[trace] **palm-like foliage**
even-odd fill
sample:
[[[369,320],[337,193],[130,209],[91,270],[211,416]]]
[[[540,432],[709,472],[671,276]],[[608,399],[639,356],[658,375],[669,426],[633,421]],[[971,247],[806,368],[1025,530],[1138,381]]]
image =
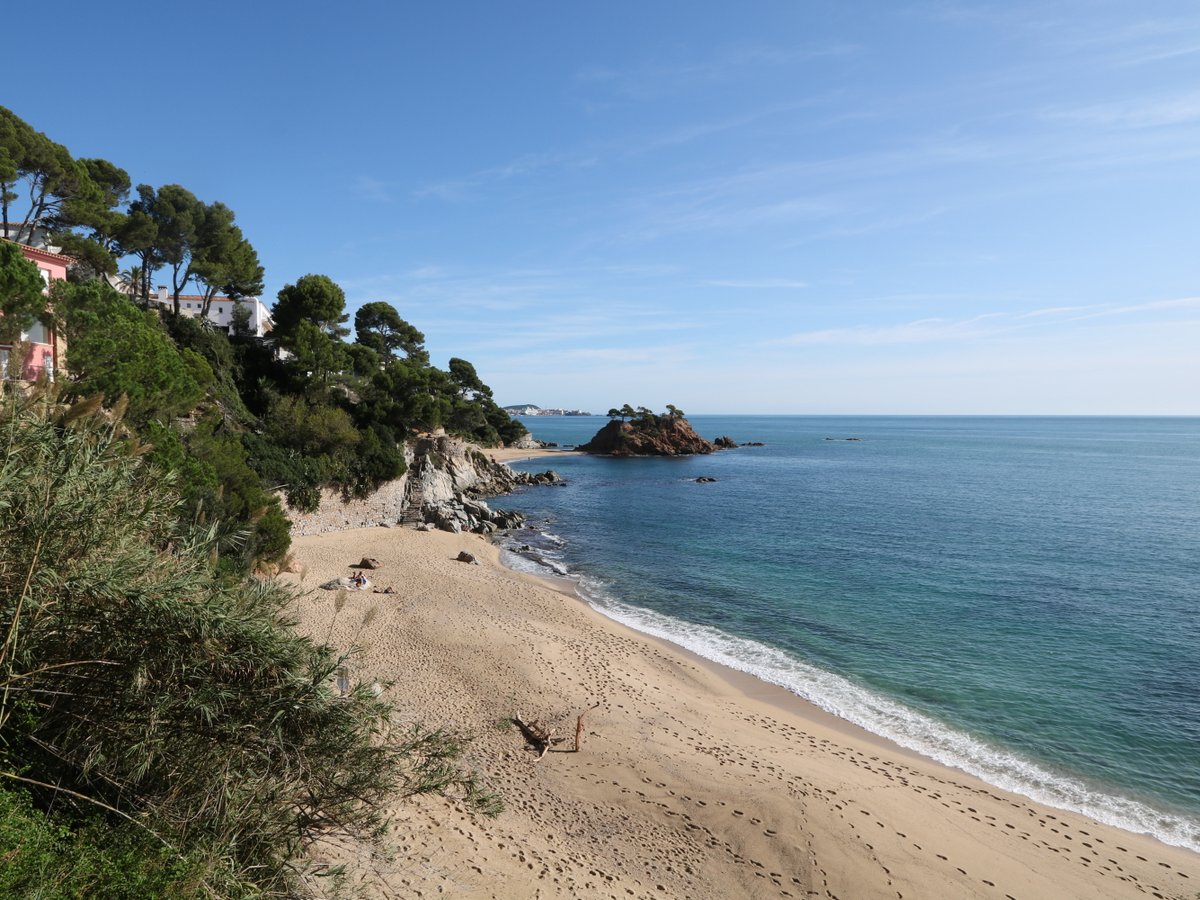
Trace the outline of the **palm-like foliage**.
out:
[[[458,787],[480,803],[488,800],[454,763],[460,747],[444,735],[420,731],[393,734],[389,706],[361,685],[342,697],[332,686],[343,657],[294,633],[279,617],[293,597],[273,582],[220,580],[211,565],[218,533],[183,526],[170,478],[143,461],[146,449],[94,401],[64,408],[46,396],[0,400],[0,765],[0,776],[29,785],[46,801],[135,820],[183,853],[205,852],[216,862],[208,885],[217,893],[238,884],[285,891],[300,851],[328,834],[377,835],[383,823],[380,804],[390,796]]]

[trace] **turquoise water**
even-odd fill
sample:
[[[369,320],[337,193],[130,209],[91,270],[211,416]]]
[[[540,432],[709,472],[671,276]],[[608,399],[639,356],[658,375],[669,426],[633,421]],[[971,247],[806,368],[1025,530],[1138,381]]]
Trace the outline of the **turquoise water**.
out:
[[[571,482],[565,488],[530,488],[499,503],[526,512],[543,531],[511,535],[510,565],[570,572],[588,602],[614,618],[794,691],[840,716],[1007,789],[1200,851],[1200,419],[690,417],[700,434],[767,443],[705,457],[622,460],[565,457],[516,464],[528,471],[552,466]],[[606,420],[594,418],[525,418],[535,437],[570,444],[585,441]],[[712,475],[717,483],[696,484],[698,475]]]

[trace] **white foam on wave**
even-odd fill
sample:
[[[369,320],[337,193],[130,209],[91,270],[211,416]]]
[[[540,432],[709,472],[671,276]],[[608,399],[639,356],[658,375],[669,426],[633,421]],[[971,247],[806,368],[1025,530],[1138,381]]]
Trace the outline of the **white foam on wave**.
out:
[[[502,546],[500,554],[500,560],[503,565],[512,570],[540,576],[563,577],[573,577],[565,565],[558,561],[555,554],[548,552],[521,552]]]
[[[602,583],[584,576],[579,583],[580,595],[597,611],[638,631],[672,642],[708,659],[786,689],[834,715],[943,764],[963,770],[999,788],[1018,793],[1046,805],[1083,814],[1098,821],[1135,833],[1148,833],[1163,842],[1200,852],[1200,821],[1153,808],[1137,800],[1106,793],[1073,778],[1051,772],[1036,763],[987,744],[835,674],[804,663],[773,647],[624,603],[607,592]]]

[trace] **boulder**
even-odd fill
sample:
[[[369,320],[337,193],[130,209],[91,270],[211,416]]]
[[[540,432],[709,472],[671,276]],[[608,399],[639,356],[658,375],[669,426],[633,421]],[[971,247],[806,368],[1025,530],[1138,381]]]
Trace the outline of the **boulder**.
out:
[[[382,567],[382,563],[377,559],[369,557],[363,557],[358,565],[358,568],[374,570]]]
[[[457,561],[469,564],[478,565],[478,561],[475,556],[467,551],[464,550],[459,552],[459,553],[455,559]]]
[[[526,485],[560,485],[565,484],[565,480],[556,472],[552,470],[548,470],[541,473],[515,472],[515,483]]]
[[[715,483],[718,479],[714,477],[710,476],[699,476],[693,480],[697,483]]]
[[[507,445],[509,447],[515,449],[530,450],[541,449],[545,446],[544,442],[538,440],[533,437],[527,430],[524,435],[516,441]]]
[[[738,443],[726,434],[715,439],[714,444],[717,449],[733,449],[738,447]]]

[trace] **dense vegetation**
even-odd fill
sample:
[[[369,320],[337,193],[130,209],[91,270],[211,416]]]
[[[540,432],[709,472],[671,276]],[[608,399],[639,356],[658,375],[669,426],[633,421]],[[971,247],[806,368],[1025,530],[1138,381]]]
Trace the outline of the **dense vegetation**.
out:
[[[95,895],[87,879],[100,878],[124,853],[149,861],[129,878],[149,880],[142,895],[185,896],[181,884],[230,895],[283,891],[294,885],[297,854],[330,833],[371,836],[383,825],[379,805],[392,796],[459,787],[477,804],[490,802],[453,764],[460,747],[445,735],[393,730],[389,707],[364,685],[339,696],[332,682],[343,657],[298,635],[279,620],[292,597],[274,581],[223,578],[211,563],[220,539],[217,529],[187,522],[173,474],[160,469],[134,432],[94,400],[59,406],[50,392],[32,398],[8,397],[0,409],[0,778],[9,784],[0,799],[0,856],[8,859],[0,885],[27,877],[26,888],[61,879],[61,896]],[[38,820],[27,797],[54,815]],[[54,847],[68,851],[53,866]]]
[[[272,491],[282,488],[289,503],[307,511],[317,507],[322,486],[338,487],[348,496],[364,496],[405,470],[403,446],[412,433],[442,428],[488,446],[518,440],[526,430],[499,407],[469,361],[452,358],[444,371],[431,365],[422,334],[386,302],[367,303],[356,311],[352,342],[343,290],[325,275],[309,274],[282,288],[273,307],[274,328],[265,339],[254,337],[241,319],[228,335],[202,318],[182,316],[179,297],[190,284],[199,291],[206,311],[215,296],[246,297],[262,291],[264,269],[226,204],[203,202],[179,185],[133,187],[127,172],[102,159],[73,159],[68,151],[0,106],[0,223],[11,237],[28,244],[42,238],[76,256],[68,282],[56,284],[47,311],[37,270],[13,246],[0,242],[0,328],[19,331],[37,318],[52,319],[68,342],[69,397],[127,398],[126,423],[152,444],[155,461],[177,474],[190,519],[220,522],[238,541],[224,540],[220,562],[229,572],[280,559],[289,546],[288,524]],[[150,287],[163,272],[170,284],[173,307],[165,311],[149,302]],[[99,276],[116,274],[120,259],[139,262],[121,275],[121,293]]]
[[[622,407],[609,409],[606,415],[611,419],[619,419],[623,422],[627,419],[644,425],[653,428],[659,420],[679,420],[685,418],[685,413],[680,409],[672,404],[667,404],[665,412],[658,417],[650,408],[642,406],[635,408],[626,403]]]
[[[292,596],[274,584],[245,577],[250,568],[284,558],[289,526],[274,490],[302,509],[314,508],[325,485],[359,497],[404,471],[403,444],[413,432],[442,427],[488,445],[516,440],[525,430],[498,407],[469,361],[451,358],[445,371],[431,365],[422,334],[386,302],[368,303],[355,316],[352,342],[342,289],[324,275],[304,275],[280,291],[274,310],[276,328],[263,340],[236,319],[231,335],[181,313],[179,296],[192,284],[205,301],[260,293],[263,273],[255,252],[224,203],[205,203],[179,185],[131,187],[129,175],[106,160],[79,160],[0,106],[0,226],[18,242],[60,245],[77,260],[46,301],[37,269],[9,242],[0,243],[0,339],[13,339],[40,317],[68,340],[68,377],[28,394],[0,387],[0,896],[96,897],[289,896],[304,887],[303,850],[331,835],[377,836],[385,799],[427,791],[459,791],[479,807],[494,804],[456,765],[462,746],[449,734],[393,728],[389,706],[361,686],[342,696],[332,685],[342,657],[293,633],[284,617]],[[169,275],[174,308],[156,309],[148,292],[164,269]],[[122,259],[139,262],[121,275],[122,291],[112,287]],[[22,347],[14,344],[9,369],[18,365]]]

